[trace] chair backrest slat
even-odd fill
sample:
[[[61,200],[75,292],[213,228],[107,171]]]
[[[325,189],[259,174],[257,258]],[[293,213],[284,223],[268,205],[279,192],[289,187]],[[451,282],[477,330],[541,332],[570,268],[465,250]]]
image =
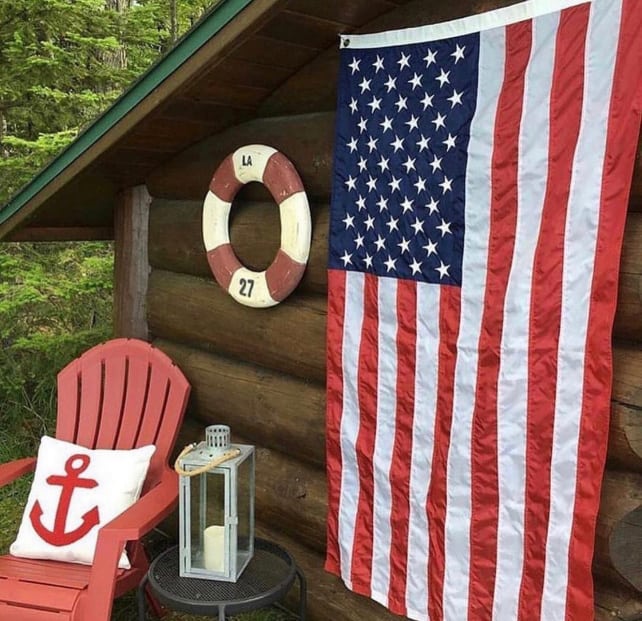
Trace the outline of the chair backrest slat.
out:
[[[145,410],[149,389],[150,366],[147,357],[137,356],[129,356],[128,361],[127,388],[120,429],[115,448],[127,449],[137,446],[136,441],[139,429]]]
[[[57,417],[56,434],[56,438],[70,442],[75,442],[78,422],[80,418],[80,401],[81,385],[80,366],[77,359],[68,365],[58,375]]]
[[[137,441],[142,444],[154,444],[164,415],[171,384],[170,379],[164,371],[162,372],[151,366],[151,374],[147,399],[142,423]]]
[[[94,448],[111,449],[115,447],[120,427],[127,388],[127,370],[128,362],[125,356],[111,356],[105,358],[103,362],[104,374],[104,393],[101,422]]]
[[[79,410],[81,414],[77,422],[75,442],[84,446],[95,446],[98,429],[100,425],[103,401],[103,371],[102,364],[87,364],[87,361],[81,358],[80,369],[80,375],[81,381]]]

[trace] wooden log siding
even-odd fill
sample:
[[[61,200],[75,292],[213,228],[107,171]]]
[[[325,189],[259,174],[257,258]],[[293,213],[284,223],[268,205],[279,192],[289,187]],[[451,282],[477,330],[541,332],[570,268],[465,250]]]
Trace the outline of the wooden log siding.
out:
[[[603,482],[600,511],[596,532],[596,543],[594,561],[595,574],[612,582],[623,581],[628,586],[642,591],[642,574],[640,570],[640,545],[642,541],[642,517],[639,512],[642,501],[642,477],[637,474],[607,471]]]
[[[610,585],[606,585],[596,584],[595,595],[596,604],[595,611],[595,621],[640,621],[640,611],[642,611],[642,598],[631,589],[627,589]]]
[[[326,299],[322,296],[305,295],[296,293],[285,303],[258,311],[238,304],[214,281],[157,270],[152,270],[147,299],[149,328],[153,335],[175,341],[193,344],[210,351],[219,352],[238,359],[307,380],[325,382],[325,333]]]
[[[195,414],[200,425],[222,421],[243,432],[245,437],[263,448],[259,452],[263,467],[270,467],[274,475],[257,486],[258,532],[283,543],[296,554],[312,585],[309,596],[311,619],[391,621],[394,617],[371,601],[349,594],[337,580],[322,570],[325,535],[324,407],[327,238],[332,169],[335,97],[330,88],[318,89],[320,82],[333,84],[336,76],[336,50],[330,50],[290,79],[265,102],[260,113],[271,118],[258,118],[220,133],[187,150],[155,170],[146,180],[155,198],[150,215],[150,262],[153,268],[148,297],[150,329],[160,345],[178,362],[195,386]],[[201,240],[202,201],[214,170],[230,152],[247,143],[267,143],[279,149],[291,159],[301,175],[311,202],[314,226],[310,260],[304,279],[294,295],[274,309],[257,313],[236,304],[213,282]],[[628,619],[642,611],[642,603],[627,590],[640,585],[638,549],[626,543],[640,540],[642,512],[639,508],[642,479],[642,353],[631,343],[642,339],[642,214],[633,213],[642,206],[642,162],[638,159],[625,235],[615,326],[614,379],[608,461],[598,522],[595,568],[598,584],[596,618]],[[239,257],[250,267],[261,270],[272,260],[281,236],[275,204],[260,184],[249,184],[238,194],[232,213],[231,240]],[[457,11],[458,2],[427,8],[423,0],[408,3],[405,18],[417,23],[417,10]],[[513,3],[509,0],[489,0],[466,6],[466,12]],[[292,502],[295,519],[287,513]]]
[[[193,401],[197,415],[204,421],[225,423],[266,447],[283,451],[318,468],[323,468],[325,461],[325,446],[323,441],[325,429],[325,390],[323,384],[301,380],[249,364],[181,345],[162,339],[156,339],[155,344],[168,354],[188,376],[193,386]]]

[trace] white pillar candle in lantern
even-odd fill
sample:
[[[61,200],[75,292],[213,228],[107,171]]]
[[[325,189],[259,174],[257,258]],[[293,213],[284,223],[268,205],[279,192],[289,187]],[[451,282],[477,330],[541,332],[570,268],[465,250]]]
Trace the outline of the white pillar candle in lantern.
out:
[[[220,573],[224,571],[224,565],[225,553],[224,549],[225,537],[225,526],[212,525],[204,529],[204,565],[206,570]]]
[[[254,546],[254,514],[255,454],[253,446],[230,444],[230,430],[228,426],[215,425],[206,428],[206,441],[185,448],[177,460],[175,468],[179,475],[179,551],[181,576],[235,582],[239,577],[253,556]]]

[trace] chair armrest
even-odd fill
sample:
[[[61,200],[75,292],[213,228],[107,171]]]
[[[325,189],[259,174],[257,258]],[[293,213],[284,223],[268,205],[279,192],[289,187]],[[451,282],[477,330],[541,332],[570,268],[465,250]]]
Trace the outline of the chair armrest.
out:
[[[8,484],[27,473],[33,471],[35,467],[36,459],[35,457],[29,457],[2,464],[0,464],[0,487]]]
[[[99,530],[99,541],[102,536],[111,539],[115,539],[122,543],[139,539],[171,513],[177,501],[178,495],[178,477],[173,470],[166,469],[163,473],[160,482],[130,507]]]
[[[99,530],[95,555],[88,590],[86,602],[91,602],[91,614],[80,618],[108,619],[115,590],[115,582],[114,577],[118,571],[117,567],[124,544],[128,541],[138,540],[169,514],[175,506],[178,495],[178,475],[167,467],[163,472],[160,482],[129,508]]]

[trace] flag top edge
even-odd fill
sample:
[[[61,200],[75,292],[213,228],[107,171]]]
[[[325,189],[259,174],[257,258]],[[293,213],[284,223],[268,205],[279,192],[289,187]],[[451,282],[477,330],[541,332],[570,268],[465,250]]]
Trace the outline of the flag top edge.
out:
[[[349,34],[340,36],[340,48],[364,49],[396,46],[427,42],[466,35],[494,28],[506,26],[543,15],[583,4],[590,4],[593,0],[529,0],[510,6],[445,22],[417,27],[370,34]]]

